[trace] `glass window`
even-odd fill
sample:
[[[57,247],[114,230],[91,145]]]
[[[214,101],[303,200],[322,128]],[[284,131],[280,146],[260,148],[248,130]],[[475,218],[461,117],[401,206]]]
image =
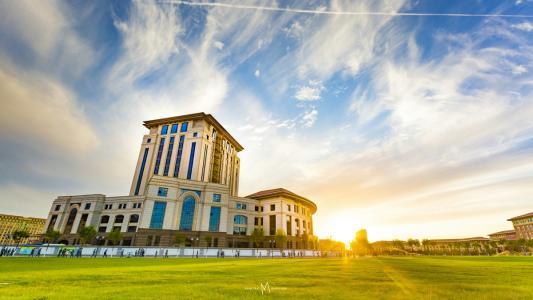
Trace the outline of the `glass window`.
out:
[[[195,131],[193,134],[193,137],[197,137],[198,135],[197,131],[196,133]]]
[[[221,202],[221,194],[213,194],[213,202]]]
[[[130,216],[129,222],[132,223],[137,223],[139,220],[139,216],[138,214],[134,214]]]
[[[139,172],[138,176],[137,181],[136,187],[134,195],[138,195],[141,184],[143,174],[146,162],[149,149],[150,148],[145,148],[144,155],[143,153],[143,158]]]
[[[274,215],[270,215],[269,218],[269,235],[274,236],[276,232],[276,216]]]
[[[106,232],[106,228],[108,227],[104,226],[101,226],[100,228],[99,226],[98,232],[101,233],[105,233]]]
[[[182,206],[182,210],[180,224],[180,230],[189,231],[193,230],[192,229],[194,218],[195,205],[195,201],[194,198],[189,196],[184,201]]]
[[[247,224],[247,217],[242,215],[238,215],[234,216],[234,224],[238,224],[245,225]]]
[[[171,131],[171,133],[177,133],[178,128],[178,124],[176,123],[177,124],[172,124]]]
[[[174,142],[175,137],[174,139],[173,135],[170,139],[168,147],[167,154],[165,162],[164,173],[163,171],[163,176],[168,176],[170,164],[170,162],[173,150]]]
[[[275,204],[271,204],[270,207],[270,211],[275,211]]]
[[[167,197],[168,193],[168,188],[163,187],[159,187],[158,189],[157,196],[162,197]]]
[[[105,224],[107,224],[109,221],[110,217],[106,215],[105,215],[101,217],[101,219],[100,223]]]
[[[221,207],[212,206],[211,209],[210,214],[209,227],[209,231],[217,231],[219,230],[220,218]]]
[[[124,216],[122,215],[117,215],[115,218],[115,222],[113,223],[122,223],[124,219]]]
[[[236,235],[246,235],[246,229],[248,228],[244,227],[234,226],[233,230],[233,234]]]
[[[183,122],[181,125],[180,133],[181,132],[186,132],[188,128],[188,122]]]
[[[148,138],[146,143],[150,143],[151,142],[151,138]]]
[[[161,134],[164,135],[168,133],[168,127],[170,126],[166,125],[163,125],[161,130]]]
[[[161,138],[158,150],[155,167],[154,170],[154,174],[158,175],[160,163],[165,141],[165,138]]]
[[[59,211],[61,207],[61,205],[56,205],[55,207],[55,211]]]
[[[247,208],[246,204],[242,203],[236,203],[236,207],[237,209],[246,210]]]
[[[195,150],[196,142],[193,142],[191,146],[191,150],[190,154],[189,163],[187,174],[187,178],[189,181],[192,177],[192,175],[194,160]]]
[[[166,209],[166,202],[162,202],[158,201],[154,203],[154,207],[152,213],[151,221],[150,224],[150,228],[155,229],[162,229],[164,220],[164,217]]]
[[[287,209],[290,213],[291,209],[291,205],[287,204]]]
[[[137,227],[135,226],[128,226],[127,231],[128,232],[136,232]]]
[[[183,150],[184,138],[186,136],[182,135],[179,140],[177,156],[176,161],[174,173],[174,177],[178,177],[182,153]]]

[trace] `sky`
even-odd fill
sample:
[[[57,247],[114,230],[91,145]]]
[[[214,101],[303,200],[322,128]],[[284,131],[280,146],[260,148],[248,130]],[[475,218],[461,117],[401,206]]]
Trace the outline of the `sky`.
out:
[[[242,145],[240,195],[244,196],[263,189],[282,187],[309,198],[319,206],[313,222],[316,235],[349,241],[358,228],[367,228],[370,241],[385,239],[472,237],[512,228],[508,218],[533,211],[533,1],[376,1],[227,1],[197,2],[169,1],[0,1],[0,213],[45,217],[55,196],[100,193],[110,196],[128,195],[142,137],[147,132],[141,121],[202,111],[214,115]]]

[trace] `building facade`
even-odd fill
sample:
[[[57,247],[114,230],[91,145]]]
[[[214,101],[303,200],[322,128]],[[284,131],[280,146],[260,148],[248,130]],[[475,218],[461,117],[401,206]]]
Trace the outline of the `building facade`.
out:
[[[516,234],[516,239],[533,239],[533,212],[531,212],[526,214],[518,216],[508,219],[508,221],[511,221],[515,230]]]
[[[516,231],[514,230],[503,230],[505,231],[501,231],[489,234],[489,236],[490,240],[494,241],[509,240],[516,240]]]
[[[146,121],[143,125],[150,131],[143,137],[129,196],[110,197],[100,194],[69,196],[59,196],[52,204],[45,228],[57,230],[62,234],[62,243],[79,243],[79,231],[86,226],[94,226],[98,232],[97,243],[108,243],[107,237],[111,231],[121,231],[121,245],[151,246],[174,246],[179,238],[185,246],[242,247],[252,247],[250,237],[256,228],[262,228],[265,234],[262,247],[272,246],[276,232],[282,230],[287,236],[287,248],[306,248],[308,237],[313,235],[312,216],[318,208],[312,201],[284,189],[275,189],[258,192],[245,197],[239,197],[240,160],[237,154],[244,149],[222,126],[212,115],[200,113]]]
[[[14,215],[10,215],[0,214],[0,245],[11,244],[15,244],[16,242],[12,237],[14,232],[19,230],[23,230],[29,233],[29,238],[25,238],[20,241],[21,244],[29,243],[40,239],[45,225],[46,219],[40,218],[18,216]]]

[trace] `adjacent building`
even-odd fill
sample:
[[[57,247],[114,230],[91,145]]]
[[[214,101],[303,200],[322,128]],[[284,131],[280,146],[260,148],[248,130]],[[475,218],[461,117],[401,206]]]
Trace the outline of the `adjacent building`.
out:
[[[19,241],[22,244],[38,241],[41,237],[46,220],[42,218],[26,217],[21,216],[0,214],[0,245],[11,244],[15,244],[16,242],[13,238],[13,234],[15,231],[22,230],[28,232],[29,236],[28,238],[25,238]]]
[[[229,132],[210,114],[197,113],[147,121],[143,124],[149,131],[142,138],[136,167],[128,196],[110,197],[101,194],[61,196],[53,201],[44,230],[52,229],[60,231],[62,243],[75,244],[79,242],[79,231],[86,226],[94,226],[99,234],[97,238],[99,244],[108,243],[107,235],[114,230],[122,232],[121,245],[152,246],[170,246],[182,239],[185,246],[252,247],[250,236],[255,229],[263,229],[265,235],[261,247],[275,246],[274,236],[281,231],[287,235],[287,247],[292,248],[308,247],[307,239],[314,234],[312,217],[318,208],[311,200],[281,188],[262,191],[243,197],[239,197],[240,160],[237,154],[244,149]]]
[[[533,239],[533,212],[531,212],[526,214],[517,216],[509,219],[507,220],[512,222],[514,229],[516,233],[516,239]]]
[[[501,231],[489,234],[489,236],[490,240],[494,241],[509,240],[516,240],[516,231],[514,230],[503,230],[505,231]]]

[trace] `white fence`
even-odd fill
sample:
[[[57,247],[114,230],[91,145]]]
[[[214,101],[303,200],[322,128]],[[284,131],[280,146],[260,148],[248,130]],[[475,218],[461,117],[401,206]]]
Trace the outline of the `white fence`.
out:
[[[31,256],[50,257],[55,256],[94,257],[188,257],[225,257],[227,258],[240,257],[270,258],[279,257],[320,257],[320,251],[288,249],[283,250],[277,249],[261,249],[239,248],[198,248],[144,247],[122,247],[100,246],[89,246],[85,247],[79,246],[63,246],[59,245],[45,246],[8,246],[0,247],[0,256]]]

